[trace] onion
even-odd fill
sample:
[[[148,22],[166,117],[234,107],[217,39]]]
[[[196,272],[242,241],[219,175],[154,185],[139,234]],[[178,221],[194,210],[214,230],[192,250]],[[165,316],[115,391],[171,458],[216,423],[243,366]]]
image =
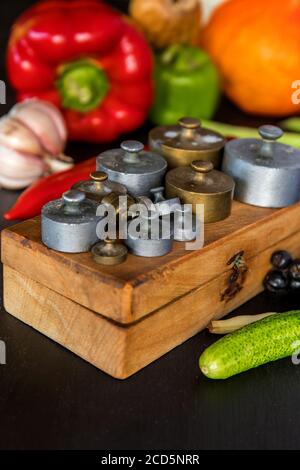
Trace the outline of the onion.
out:
[[[260,320],[266,317],[276,314],[278,312],[269,312],[261,314],[253,315],[246,315],[238,316],[225,320],[213,321],[209,324],[207,328],[209,329],[210,333],[217,334],[227,334],[242,328],[250,324]]]

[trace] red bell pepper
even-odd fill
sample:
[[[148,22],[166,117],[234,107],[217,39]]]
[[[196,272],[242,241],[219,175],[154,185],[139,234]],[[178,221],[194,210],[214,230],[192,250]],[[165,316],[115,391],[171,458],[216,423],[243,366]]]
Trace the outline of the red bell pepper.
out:
[[[50,101],[60,108],[66,120],[70,139],[94,142],[106,142],[114,140],[122,133],[133,131],[142,124],[152,103],[153,92],[152,79],[152,57],[150,49],[142,35],[109,5],[96,0],[47,0],[33,6],[18,19],[12,30],[7,53],[7,65],[9,79],[17,91],[18,100],[34,97]]]
[[[40,214],[43,205],[54,199],[60,198],[63,193],[71,188],[71,186],[79,181],[89,179],[90,173],[95,171],[96,163],[96,158],[92,158],[79,164],[68,170],[61,172],[52,174],[41,179],[34,183],[21,194],[16,203],[3,217],[7,220],[27,219]]]

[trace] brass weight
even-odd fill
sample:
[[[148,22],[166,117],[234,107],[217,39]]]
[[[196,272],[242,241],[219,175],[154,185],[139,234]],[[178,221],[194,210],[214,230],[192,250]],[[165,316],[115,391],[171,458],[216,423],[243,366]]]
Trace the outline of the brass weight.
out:
[[[108,180],[108,176],[105,172],[99,171],[95,171],[90,174],[90,180],[82,181],[74,184],[71,188],[85,193],[86,197],[90,199],[94,200],[100,203],[103,198],[113,193],[120,195],[127,195],[127,190],[125,186],[121,184]]]
[[[122,211],[123,216],[126,215],[128,216],[128,212],[129,210],[132,205],[136,204],[136,200],[131,196],[129,194],[123,195],[121,195],[117,193],[110,193],[110,194],[102,198],[102,204],[106,205],[105,204],[113,206],[118,217]],[[122,196],[123,203],[126,203],[126,209],[125,211],[125,207],[122,206],[122,202],[120,205],[120,196]]]
[[[120,242],[116,240],[107,239],[101,242],[100,242],[93,246],[91,250],[93,257],[94,261],[100,264],[110,266],[117,265],[122,263],[126,260],[128,251],[125,245]]]
[[[177,125],[171,126],[165,126],[157,127],[150,131],[149,136],[149,146],[151,150],[161,154],[167,160],[169,168],[173,168],[190,165],[194,160],[208,161],[213,163],[214,168],[220,168],[225,140],[222,135],[208,129],[201,127],[201,122],[194,118],[188,118],[187,117],[179,120]]]
[[[194,213],[196,213],[196,204],[204,204],[204,223],[210,223],[225,219],[230,215],[234,188],[234,182],[231,177],[219,171],[213,169],[213,162],[201,161],[194,161],[188,166],[174,169],[168,172],[166,176],[166,192],[167,198],[179,197],[182,202],[186,204],[192,204]]]

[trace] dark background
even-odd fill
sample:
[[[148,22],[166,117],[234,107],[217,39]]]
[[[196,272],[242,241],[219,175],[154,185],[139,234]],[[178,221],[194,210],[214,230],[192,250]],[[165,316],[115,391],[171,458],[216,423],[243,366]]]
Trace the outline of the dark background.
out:
[[[202,376],[197,365],[199,355],[215,338],[205,331],[185,343],[132,377],[122,382],[110,377],[6,313],[2,307],[0,314],[0,338],[7,344],[7,365],[0,366],[0,449],[175,449],[300,449],[300,367],[293,366],[289,358],[264,366],[223,382],[210,381]],[[0,2],[0,13],[1,79],[5,79],[4,54],[10,26],[17,15],[33,2],[26,0]],[[259,313],[266,311],[282,311],[299,307],[299,299],[294,296],[279,298],[262,294],[235,312],[240,314]],[[217,116],[219,120],[254,125],[264,122],[244,116],[224,99]],[[2,215],[18,196],[16,192],[0,191],[0,230],[5,226]],[[93,155],[101,148],[84,145],[71,145],[68,150],[74,157],[81,158],[86,155]],[[13,103],[13,93],[8,89],[8,104],[0,109],[2,115]],[[145,141],[149,124],[133,135]],[[112,2],[126,10],[127,1]]]

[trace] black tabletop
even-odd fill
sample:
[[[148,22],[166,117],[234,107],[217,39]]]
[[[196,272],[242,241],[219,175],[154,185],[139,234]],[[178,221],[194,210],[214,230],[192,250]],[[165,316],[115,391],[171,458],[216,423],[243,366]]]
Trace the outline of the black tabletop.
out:
[[[125,381],[115,380],[5,312],[2,306],[0,314],[0,340],[5,341],[7,350],[7,364],[0,366],[0,449],[167,449],[300,449],[300,437],[298,430],[300,423],[300,367],[294,366],[289,358],[259,368],[225,381],[217,382],[211,381],[202,376],[198,368],[198,356],[216,338],[204,331]],[[282,311],[299,308],[299,299],[295,296],[276,298],[265,293],[250,301],[235,312],[239,314],[259,313],[267,311]],[[9,27],[16,15],[32,2],[19,1],[1,2],[0,11],[1,24],[0,37],[2,51],[6,43]],[[222,120],[244,124],[256,124],[257,120],[242,115],[231,105],[224,100],[217,117]],[[0,230],[6,226],[1,214],[16,200],[17,193],[1,190],[0,195]],[[101,147],[79,144],[69,146],[69,152],[79,159],[86,155],[94,155]],[[0,106],[1,115],[13,104],[13,94],[8,88],[8,104]],[[133,135],[145,140],[149,125]],[[4,78],[4,66],[2,62],[0,78]],[[2,300],[2,280],[0,295]]]

